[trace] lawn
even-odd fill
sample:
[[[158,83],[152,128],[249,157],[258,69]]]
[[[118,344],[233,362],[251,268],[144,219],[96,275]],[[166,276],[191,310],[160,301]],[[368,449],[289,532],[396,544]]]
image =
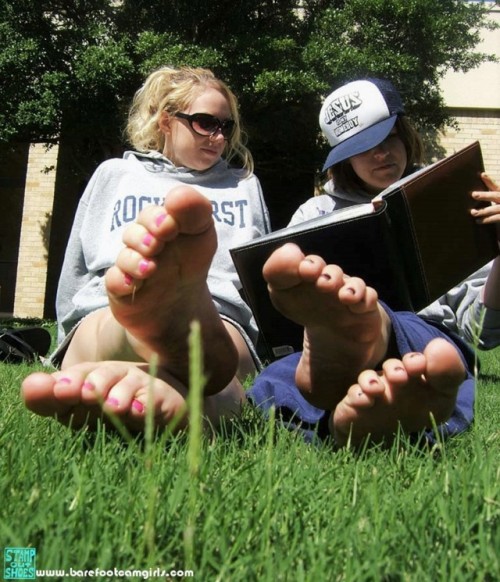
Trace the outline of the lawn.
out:
[[[404,437],[390,449],[371,448],[357,453],[348,450],[334,451],[327,444],[318,447],[304,443],[300,437],[246,407],[241,418],[225,426],[215,437],[202,437],[195,431],[183,436],[128,440],[102,427],[95,433],[73,432],[50,419],[38,418],[25,409],[18,395],[22,378],[38,366],[0,364],[0,548],[5,567],[12,556],[5,548],[36,548],[36,570],[54,570],[46,579],[86,579],[84,570],[93,570],[93,579],[105,580],[188,577],[204,581],[407,581],[499,581],[500,573],[500,350],[480,354],[482,365],[479,377],[476,422],[469,432],[427,451],[410,444]]]

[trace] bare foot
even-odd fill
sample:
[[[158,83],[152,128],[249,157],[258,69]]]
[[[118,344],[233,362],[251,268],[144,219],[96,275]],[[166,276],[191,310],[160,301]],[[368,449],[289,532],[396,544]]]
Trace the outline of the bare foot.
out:
[[[344,446],[348,443],[358,447],[368,436],[373,443],[383,442],[390,444],[399,427],[408,434],[432,427],[431,415],[437,425],[447,420],[453,411],[459,386],[465,380],[465,368],[455,347],[445,340],[438,338],[431,341],[422,353],[412,353],[404,355],[402,360],[390,359],[383,363],[383,371],[366,370],[359,375],[358,382],[350,388],[346,396],[337,406],[330,419],[330,429],[338,446]]]
[[[281,313],[305,328],[303,352],[296,373],[296,383],[303,396],[313,405],[326,410],[333,410],[362,370],[376,366],[382,359],[387,351],[390,333],[390,320],[378,302],[377,293],[360,279],[346,276],[338,266],[326,264],[320,257],[304,255],[298,246],[289,243],[276,250],[264,265],[263,274],[267,282],[272,302]]]
[[[76,429],[86,426],[93,430],[101,419],[108,424],[109,416],[113,415],[129,430],[135,433],[144,431],[147,413],[152,409],[153,424],[156,429],[171,427],[173,422],[176,429],[184,429],[187,423],[185,389],[176,379],[159,370],[155,379],[148,372],[147,365],[118,361],[84,363],[50,374],[39,372],[30,375],[22,383],[21,394],[28,409],[40,415],[55,417],[62,423]],[[222,417],[231,417],[239,413],[244,394],[240,383],[234,380],[226,389],[216,395],[204,399],[204,414],[209,422],[216,426]]]
[[[158,354],[162,366],[186,386],[188,385],[188,335],[191,322],[196,319],[201,323],[203,348],[207,378],[206,393],[212,394],[224,388],[234,377],[238,362],[237,350],[213,303],[206,281],[209,268],[217,247],[217,239],[210,202],[196,190],[188,186],[178,186],[168,193],[164,207],[149,207],[142,211],[137,221],[125,231],[124,240],[126,248],[122,250],[115,264],[106,274],[106,285],[113,317],[125,328],[130,343],[137,354],[148,361],[153,352]]]

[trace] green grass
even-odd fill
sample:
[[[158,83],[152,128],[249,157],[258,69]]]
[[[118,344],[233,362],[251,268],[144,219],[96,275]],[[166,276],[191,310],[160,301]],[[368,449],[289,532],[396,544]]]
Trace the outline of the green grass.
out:
[[[26,410],[19,398],[21,379],[38,366],[0,364],[0,547],[36,547],[38,569],[171,570],[192,569],[195,580],[248,581],[254,580],[333,581],[500,581],[500,377],[499,350],[481,355],[482,369],[478,387],[476,423],[468,433],[442,444],[430,454],[404,441],[388,450],[370,449],[357,453],[307,445],[296,435],[263,418],[248,406],[241,418],[228,424],[212,439],[193,432],[187,435],[125,442],[120,436],[101,427],[96,433],[73,432],[50,419],[39,418]],[[113,580],[119,577],[103,575],[93,579]]]

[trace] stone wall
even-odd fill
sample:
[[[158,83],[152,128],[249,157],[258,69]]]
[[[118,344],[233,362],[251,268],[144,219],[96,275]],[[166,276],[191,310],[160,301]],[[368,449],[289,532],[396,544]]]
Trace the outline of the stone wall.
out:
[[[458,129],[449,129],[441,136],[440,143],[445,148],[447,155],[451,154],[476,140],[480,140],[485,169],[490,175],[500,186],[500,110],[495,110],[454,109],[449,112],[456,120],[458,125]]]
[[[58,151],[58,146],[53,146],[49,149],[43,144],[32,144],[29,150],[19,250],[14,308],[14,317],[44,317],[44,310],[48,257],[48,247],[50,239],[50,226],[53,207]]]

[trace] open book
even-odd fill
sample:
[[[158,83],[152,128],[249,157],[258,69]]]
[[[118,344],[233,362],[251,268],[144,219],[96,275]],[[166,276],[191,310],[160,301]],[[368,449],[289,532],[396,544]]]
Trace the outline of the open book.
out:
[[[379,298],[395,310],[420,311],[499,254],[494,226],[477,225],[468,210],[480,206],[469,194],[475,190],[487,190],[479,175],[484,169],[479,142],[475,143],[393,184],[368,203],[341,210],[279,230],[231,250],[231,254],[242,284],[242,292],[253,312],[260,331],[263,356],[273,359],[302,349],[302,329],[275,310],[270,300],[262,273],[264,263],[274,250],[287,242],[295,242],[307,254],[319,254],[326,262],[339,265],[348,275],[361,277],[378,292]]]

